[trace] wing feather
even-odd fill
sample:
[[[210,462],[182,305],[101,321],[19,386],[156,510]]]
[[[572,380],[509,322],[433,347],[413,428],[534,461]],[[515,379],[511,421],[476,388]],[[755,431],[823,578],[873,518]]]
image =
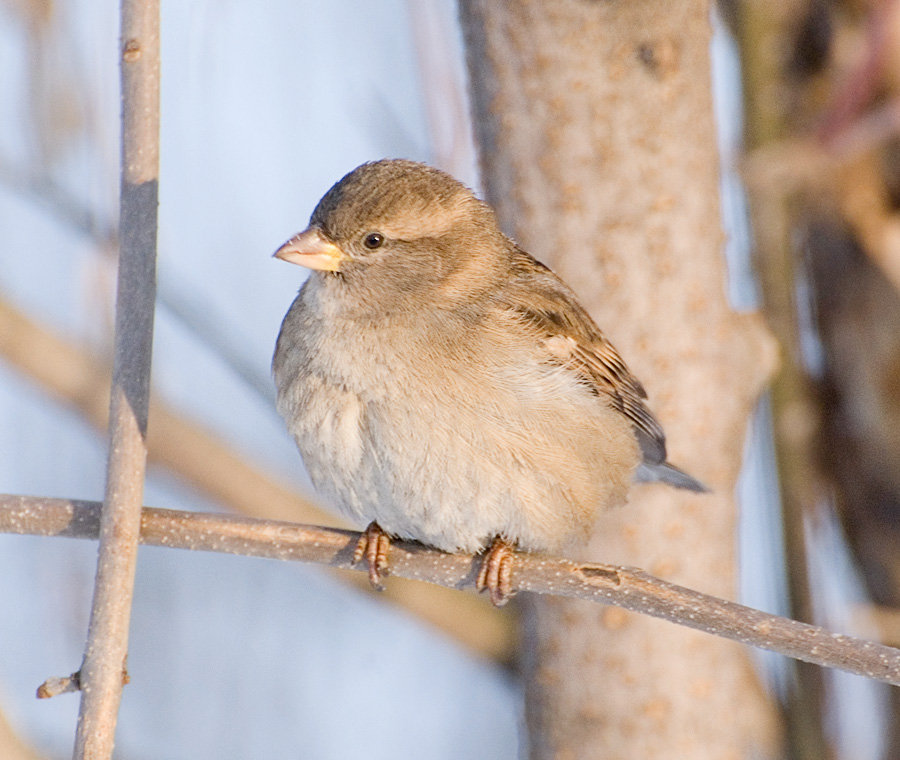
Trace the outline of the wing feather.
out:
[[[501,305],[537,331],[544,340],[549,361],[553,361],[578,373],[580,381],[596,395],[605,399],[632,423],[646,463],[659,464],[666,459],[665,434],[645,402],[647,392],[629,369],[617,351],[578,303],[574,293],[550,270],[521,249],[517,249],[514,261],[514,276],[501,297]]]

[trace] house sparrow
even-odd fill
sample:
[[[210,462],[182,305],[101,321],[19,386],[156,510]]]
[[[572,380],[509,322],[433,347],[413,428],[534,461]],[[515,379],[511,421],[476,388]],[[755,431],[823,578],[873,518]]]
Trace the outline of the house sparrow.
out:
[[[698,492],[707,490],[700,482],[666,462],[665,434],[646,405],[644,389],[563,281],[502,233],[491,208],[451,175],[407,160],[383,160],[361,165],[335,184],[318,203],[307,228],[280,247],[274,256],[313,270],[283,320],[273,362],[278,408],[296,441],[316,489],[357,524],[370,523],[356,549],[355,560],[367,559],[370,579],[377,588],[388,571],[389,537],[412,539],[448,552],[486,552],[477,581],[498,606],[509,596],[512,549],[555,552],[588,537],[598,513],[623,502],[632,481],[659,481]]]

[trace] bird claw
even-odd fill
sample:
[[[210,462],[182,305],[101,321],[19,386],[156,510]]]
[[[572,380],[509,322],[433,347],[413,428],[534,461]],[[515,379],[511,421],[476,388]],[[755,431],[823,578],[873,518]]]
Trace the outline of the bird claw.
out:
[[[489,591],[491,601],[495,607],[503,607],[515,593],[511,587],[511,572],[515,554],[510,545],[500,537],[496,537],[482,559],[476,582],[476,589],[480,592],[485,590]]]
[[[368,567],[368,577],[373,589],[380,591],[384,590],[383,579],[390,574],[389,559],[389,553],[391,542],[390,536],[381,529],[377,522],[373,521],[367,527],[358,540],[353,555],[353,565],[359,564],[365,557]]]

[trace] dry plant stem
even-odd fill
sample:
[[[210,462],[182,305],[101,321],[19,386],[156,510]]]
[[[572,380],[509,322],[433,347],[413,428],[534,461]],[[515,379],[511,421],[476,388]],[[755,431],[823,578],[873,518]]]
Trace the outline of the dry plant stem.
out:
[[[110,403],[110,440],[105,499],[99,526],[99,559],[87,642],[80,676],[82,695],[74,753],[74,759],[102,760],[112,757],[117,713],[121,697],[140,525],[143,487],[146,464],[146,443],[155,286],[159,151],[159,0],[123,0],[121,5],[122,151],[120,245],[113,380]]]
[[[900,650],[770,614],[664,581],[637,569],[622,566],[577,562],[543,555],[514,553],[511,578],[513,590],[583,599],[613,605],[822,666],[835,668],[900,686]],[[143,544],[314,563],[344,569],[367,570],[353,563],[354,550],[362,534],[352,531],[202,513],[143,508],[140,539]],[[0,532],[91,539],[97,538],[101,506],[96,502],[4,495],[0,497]],[[447,554],[415,543],[394,540],[391,546],[391,574],[457,589],[474,588],[481,563],[481,556]]]

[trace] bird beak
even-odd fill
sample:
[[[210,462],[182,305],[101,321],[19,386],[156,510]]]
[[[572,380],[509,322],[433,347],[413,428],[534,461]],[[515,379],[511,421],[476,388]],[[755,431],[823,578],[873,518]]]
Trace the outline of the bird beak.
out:
[[[274,257],[315,270],[332,271],[338,271],[345,256],[344,252],[335,244],[325,239],[317,227],[311,227],[291,238],[274,253]]]

